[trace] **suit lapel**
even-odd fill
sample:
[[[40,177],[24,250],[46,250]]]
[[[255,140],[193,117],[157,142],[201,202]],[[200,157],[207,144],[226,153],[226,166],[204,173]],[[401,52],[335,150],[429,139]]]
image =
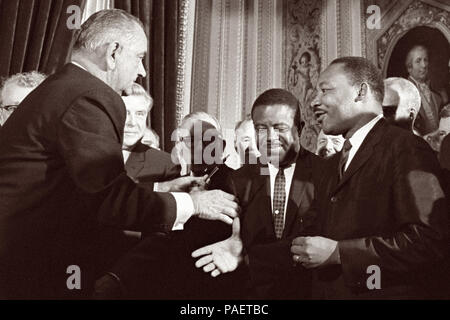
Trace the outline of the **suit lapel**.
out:
[[[287,201],[287,205],[285,219],[285,225],[282,238],[289,234],[295,220],[297,212],[303,199],[305,191],[305,182],[310,180],[310,163],[305,160],[305,152],[300,151],[293,176]]]
[[[272,233],[275,238],[275,234],[273,224],[271,208],[270,187],[270,179],[269,175],[262,175],[260,170],[264,166],[256,166],[256,171],[252,173],[251,186],[249,186],[249,198],[244,200],[249,204],[252,203],[252,209],[246,213],[252,215],[245,218],[255,227],[255,230],[265,229]]]
[[[125,164],[126,171],[129,176],[134,178],[138,176],[139,172],[143,169],[145,162],[145,156],[147,148],[148,147],[142,144],[143,143],[138,142],[138,143],[132,151],[126,163]]]
[[[371,156],[373,152],[373,148],[380,140],[384,132],[384,128],[388,125],[387,124],[384,119],[380,119],[368,134],[360,147],[353,158],[348,168],[345,172],[342,178],[338,183],[335,192],[349,180],[368,160]],[[338,174],[336,169],[336,175]]]

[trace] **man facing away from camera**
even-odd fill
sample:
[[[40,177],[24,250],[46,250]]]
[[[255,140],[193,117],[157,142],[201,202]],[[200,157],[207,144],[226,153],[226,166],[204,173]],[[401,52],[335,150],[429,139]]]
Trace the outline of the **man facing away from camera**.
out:
[[[115,9],[97,12],[82,25],[74,47],[72,62],[50,77],[26,97],[2,129],[0,143],[0,298],[73,298],[90,296],[95,279],[101,271],[96,269],[98,256],[97,237],[102,226],[145,232],[172,228],[187,221],[193,214],[208,219],[224,219],[236,216],[238,208],[233,196],[217,190],[192,193],[156,193],[137,186],[126,174],[122,152],[123,131],[126,115],[121,93],[130,88],[138,76],[146,76],[142,61],[147,49],[147,39],[140,21],[124,11]]]

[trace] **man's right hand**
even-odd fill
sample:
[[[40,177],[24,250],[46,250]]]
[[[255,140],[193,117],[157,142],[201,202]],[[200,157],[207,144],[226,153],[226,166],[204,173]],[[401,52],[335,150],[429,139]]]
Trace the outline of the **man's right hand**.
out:
[[[233,195],[227,193],[220,190],[212,190],[210,191],[194,191],[190,193],[194,206],[195,211],[194,214],[200,218],[210,220],[219,220],[231,225],[234,218],[238,216],[240,209],[239,205],[237,203],[237,198]]]

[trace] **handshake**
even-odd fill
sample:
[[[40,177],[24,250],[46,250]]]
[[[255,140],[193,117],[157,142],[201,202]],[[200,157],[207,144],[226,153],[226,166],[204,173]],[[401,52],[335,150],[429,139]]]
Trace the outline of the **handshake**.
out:
[[[200,218],[210,220],[219,220],[231,225],[233,223],[233,219],[238,216],[240,209],[235,196],[219,190],[206,190],[208,185],[209,179],[208,174],[201,177],[193,177],[189,176],[181,177],[168,181],[158,183],[158,191],[163,192],[189,192],[194,205],[194,215]]]

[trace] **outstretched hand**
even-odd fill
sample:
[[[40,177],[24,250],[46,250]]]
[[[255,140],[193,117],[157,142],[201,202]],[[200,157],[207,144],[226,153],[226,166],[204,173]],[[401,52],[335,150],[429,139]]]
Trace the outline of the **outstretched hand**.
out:
[[[242,241],[240,237],[240,222],[239,218],[235,218],[232,227],[232,235],[225,240],[203,247],[192,252],[192,257],[197,258],[202,257],[196,261],[195,266],[198,268],[203,268],[204,272],[210,273],[213,278],[225,273],[234,271],[243,259],[242,255],[243,247]]]

